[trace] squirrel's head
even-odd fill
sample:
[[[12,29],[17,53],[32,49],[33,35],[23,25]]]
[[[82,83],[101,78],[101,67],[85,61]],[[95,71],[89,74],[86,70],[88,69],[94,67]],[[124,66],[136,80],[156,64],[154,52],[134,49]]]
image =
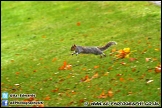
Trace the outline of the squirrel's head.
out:
[[[76,47],[75,43],[71,48],[71,51],[75,51]]]

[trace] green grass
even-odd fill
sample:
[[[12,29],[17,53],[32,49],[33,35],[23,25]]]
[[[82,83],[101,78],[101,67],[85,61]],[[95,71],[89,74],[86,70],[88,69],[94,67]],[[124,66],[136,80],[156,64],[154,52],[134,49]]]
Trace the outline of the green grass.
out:
[[[7,92],[17,94],[23,93],[30,94],[36,94],[36,99],[44,102],[44,106],[84,106],[84,102],[100,101],[104,102],[108,101],[112,102],[119,101],[128,101],[132,102],[143,101],[155,101],[161,103],[161,73],[155,73],[154,68],[160,64],[161,64],[160,48],[161,42],[161,12],[160,7],[154,5],[148,2],[42,2],[5,2],[3,1],[1,6],[1,28],[2,26],[1,33],[1,49],[1,92]],[[70,48],[73,44],[85,46],[100,46],[104,45],[109,41],[115,41],[119,44],[108,49],[105,53],[107,57],[101,59],[99,56],[93,55],[85,55],[71,56]],[[125,48],[130,48],[132,51],[137,50],[131,53],[129,58],[120,59],[114,62],[115,53],[111,55],[110,54],[113,49],[119,50]],[[100,98],[97,97],[104,91],[107,92],[111,87],[114,97]],[[91,80],[90,82],[81,82],[80,80],[87,75],[91,78],[97,71],[99,77]],[[72,65],[72,70],[59,70],[64,61]],[[24,98],[9,98],[9,100],[24,100]],[[20,84],[21,86],[18,90],[14,84]],[[129,61],[130,58],[136,58],[136,61]],[[146,62],[145,58],[151,58],[151,61]],[[148,80],[153,80],[153,82],[146,84]],[[51,91],[58,88],[58,91],[54,92]],[[80,22],[80,26],[76,26],[78,22]],[[127,63],[121,66],[121,62]],[[124,79],[124,81],[120,81],[120,77]],[[109,72],[107,76],[103,75],[108,72]],[[94,66],[100,66],[95,69]],[[49,96],[49,99],[44,99]],[[51,61],[55,58],[55,61]]]

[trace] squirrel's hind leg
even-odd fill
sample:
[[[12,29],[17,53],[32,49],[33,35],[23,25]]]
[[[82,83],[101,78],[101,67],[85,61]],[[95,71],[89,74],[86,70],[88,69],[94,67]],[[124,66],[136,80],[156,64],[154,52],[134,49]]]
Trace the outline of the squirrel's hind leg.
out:
[[[103,53],[103,56],[106,57],[106,54]]]

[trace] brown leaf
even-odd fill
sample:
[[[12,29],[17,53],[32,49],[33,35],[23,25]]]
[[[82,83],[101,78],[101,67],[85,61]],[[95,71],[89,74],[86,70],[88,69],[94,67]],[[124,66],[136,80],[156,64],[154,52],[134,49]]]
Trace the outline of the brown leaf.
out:
[[[46,100],[50,100],[50,98],[51,97],[47,96],[43,99]]]
[[[33,72],[37,72],[37,70],[33,70]]]
[[[58,92],[59,88],[55,88],[57,89],[52,90],[52,92]]]
[[[34,99],[34,97],[31,97],[27,100],[29,101],[33,101]]]
[[[20,73],[21,72],[16,72],[16,75],[19,75]]]
[[[156,67],[155,68],[155,72],[157,73],[161,73],[161,64]]]

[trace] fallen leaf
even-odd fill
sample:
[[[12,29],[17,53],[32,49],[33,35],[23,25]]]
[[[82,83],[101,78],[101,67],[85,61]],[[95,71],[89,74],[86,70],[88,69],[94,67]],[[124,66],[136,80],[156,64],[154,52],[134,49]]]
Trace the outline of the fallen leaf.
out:
[[[148,84],[154,81],[152,80],[148,80],[146,83]]]
[[[161,73],[161,63],[159,66],[155,67],[155,72],[157,73]]]
[[[115,48],[111,50],[112,53],[116,52],[116,48]]]
[[[103,90],[102,93],[97,97],[100,98],[107,98],[107,96]]]
[[[12,64],[14,61],[12,58],[11,60]]]
[[[37,72],[37,70],[33,70],[33,72]]]
[[[150,58],[145,58],[146,62],[147,62],[152,59]]]
[[[39,104],[38,107],[44,107],[44,104]]]
[[[131,58],[129,59],[131,62],[136,60],[136,58]]]
[[[132,68],[132,72],[135,72],[136,70],[136,68]]]
[[[95,73],[92,77],[91,79],[96,78],[98,78],[98,73]]]
[[[110,73],[108,72],[107,72],[103,75],[106,76]]]
[[[153,71],[152,68],[147,70],[149,71],[147,72],[152,72]]]
[[[132,92],[128,92],[128,95],[134,94]]]
[[[77,26],[80,26],[82,24],[79,22],[77,22]]]
[[[34,97],[31,97],[27,100],[29,101],[33,101],[34,99]]]
[[[85,77],[80,80],[83,82],[85,81],[90,78],[89,77],[87,74]]]
[[[88,78],[89,79],[87,79],[83,82],[90,82],[92,80]]]
[[[119,80],[122,82],[124,81],[124,78],[121,77]]]
[[[109,89],[108,92],[108,97],[112,97],[113,95],[113,93],[111,89]]]
[[[122,62],[119,64],[126,65],[126,63],[124,62]]]
[[[159,48],[155,48],[155,51],[160,51],[160,49]]]
[[[46,38],[45,34],[44,36],[43,34],[42,38]]]
[[[50,98],[51,97],[47,96],[43,99],[46,100],[50,100]]]
[[[121,76],[123,74],[118,74],[115,76]]]
[[[57,89],[52,90],[52,92],[58,92],[59,88],[55,88]]]
[[[59,67],[59,70],[70,70],[71,69],[72,65],[66,63],[68,62],[64,61],[63,66]]]
[[[99,66],[94,66],[94,69],[99,68]]]
[[[129,81],[134,81],[134,79],[132,78],[128,78]]]
[[[54,58],[53,57],[52,62],[54,62],[58,59]]]
[[[21,72],[16,72],[16,75],[19,75],[20,73]]]

